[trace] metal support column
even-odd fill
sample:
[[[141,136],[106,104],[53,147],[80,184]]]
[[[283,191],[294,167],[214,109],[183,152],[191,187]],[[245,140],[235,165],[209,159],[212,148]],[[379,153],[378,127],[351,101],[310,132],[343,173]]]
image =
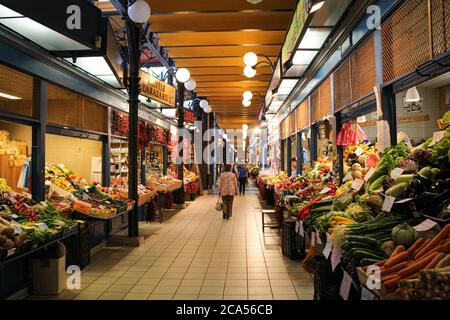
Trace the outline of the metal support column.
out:
[[[129,218],[128,233],[129,237],[139,237],[138,212],[138,138],[138,110],[139,106],[140,80],[139,76],[140,68],[140,59],[142,48],[140,26],[136,24],[127,17],[125,20],[126,24],[127,37],[128,41],[129,69],[128,89],[129,99],[129,142],[129,176],[128,180],[129,190],[129,198],[135,202],[133,210],[129,212]]]
[[[285,152],[284,154],[285,148],[285,140],[281,140],[280,145],[280,155],[281,167],[281,171],[286,171],[285,164]]]
[[[337,159],[338,163],[337,172],[339,178],[341,184],[344,177],[344,161],[343,157],[344,153],[344,148],[341,146],[337,146],[337,155],[338,155]],[[342,128],[343,123],[342,122],[342,117],[341,113],[337,113],[336,116],[336,132],[340,132]]]
[[[169,157],[168,152],[168,148],[167,146],[163,146],[163,175],[167,175],[168,165]]]
[[[382,88],[381,92],[381,96],[383,116],[383,120],[385,120],[388,122],[390,130],[391,145],[397,145],[397,122],[396,107],[395,94],[393,91],[393,87],[394,86],[390,85]]]
[[[177,87],[177,92],[178,114],[178,121],[179,139],[178,141],[180,146],[182,146],[180,152],[178,156],[180,157],[179,163],[177,166],[177,173],[178,179],[182,181],[182,187],[177,191],[176,204],[185,204],[184,179],[184,138],[182,134],[181,134],[184,130],[184,93],[185,88],[183,83],[178,82]]]
[[[286,141],[287,145],[287,172],[288,176],[291,176],[292,172],[291,162],[292,158],[292,141],[291,137],[288,137]]]
[[[301,132],[297,132],[296,135],[296,148],[297,168],[297,174],[299,175],[303,174],[303,153],[302,138],[302,134]]]
[[[111,120],[112,112],[111,107],[108,107],[107,131],[107,136],[104,137],[102,143],[102,182],[103,186],[109,187],[111,182],[111,126]]]
[[[146,166],[146,162],[147,154],[146,149],[145,147],[140,150],[141,154],[141,164],[140,162],[141,170],[141,174],[140,176],[141,184],[145,185],[147,184],[146,179],[146,170],[147,170]]]
[[[34,109],[36,113],[35,116],[39,121],[39,123],[34,125],[32,129],[32,143],[31,180],[31,186],[33,199],[37,201],[45,201],[45,140],[47,120],[48,102],[48,84],[41,80],[35,79],[33,84],[34,88],[34,96],[33,103],[36,105]]]
[[[210,187],[213,187],[215,184],[216,173],[215,168],[216,168],[216,164],[212,164],[209,167],[209,183]],[[210,120],[209,127],[211,129],[215,129],[216,127],[215,117],[215,113],[210,113],[209,116],[209,122]],[[208,141],[209,144],[216,143],[216,137],[213,136],[209,142]],[[215,151],[214,151],[212,156],[216,159],[215,163],[217,162],[217,155]]]
[[[314,163],[318,158],[318,148],[317,144],[318,136],[318,132],[319,128],[318,123],[316,123],[311,126],[311,137],[310,141],[311,155],[311,163]]]

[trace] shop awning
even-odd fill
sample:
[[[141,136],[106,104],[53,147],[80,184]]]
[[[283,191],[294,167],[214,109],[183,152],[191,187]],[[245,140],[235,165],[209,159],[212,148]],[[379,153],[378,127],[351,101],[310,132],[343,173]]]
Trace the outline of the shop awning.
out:
[[[48,0],[30,1],[2,0],[0,6],[0,24],[1,24],[49,51],[67,51],[88,50],[98,48],[101,33],[100,27],[101,11],[95,6],[84,0]]]

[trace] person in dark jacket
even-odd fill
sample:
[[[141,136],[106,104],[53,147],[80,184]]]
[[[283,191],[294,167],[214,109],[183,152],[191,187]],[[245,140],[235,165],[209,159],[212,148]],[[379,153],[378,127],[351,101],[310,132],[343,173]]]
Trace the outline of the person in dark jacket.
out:
[[[245,195],[246,183],[247,185],[249,174],[248,170],[245,165],[241,165],[240,167],[239,165],[239,194],[241,194]]]

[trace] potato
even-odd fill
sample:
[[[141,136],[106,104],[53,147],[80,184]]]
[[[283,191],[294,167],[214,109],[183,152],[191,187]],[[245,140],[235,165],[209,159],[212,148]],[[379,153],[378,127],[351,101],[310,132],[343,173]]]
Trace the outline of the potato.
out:
[[[362,166],[358,163],[356,163],[352,165],[352,171],[360,171],[362,170]]]
[[[7,236],[5,237],[10,237],[14,235],[14,229],[9,227],[5,228],[0,232],[1,235]]]
[[[24,244],[26,239],[26,235],[25,237],[21,237],[20,235],[16,237],[15,236],[14,245],[17,248],[21,248]]]
[[[6,239],[6,241],[3,246],[4,246],[5,249],[10,250],[13,248],[14,248],[14,242],[8,239],[7,241]]]
[[[364,174],[360,171],[353,171],[352,174],[352,178],[355,179],[362,179],[363,175]]]

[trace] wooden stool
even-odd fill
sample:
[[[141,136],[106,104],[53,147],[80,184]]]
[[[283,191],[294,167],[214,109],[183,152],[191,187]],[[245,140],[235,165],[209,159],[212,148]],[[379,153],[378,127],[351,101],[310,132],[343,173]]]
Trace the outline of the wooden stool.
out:
[[[274,222],[269,223],[265,223],[265,215],[270,215],[274,216],[276,215],[276,211],[274,210],[263,210],[261,211],[262,217],[262,230],[264,234],[265,232],[265,228],[278,228],[280,227],[277,221],[275,224]]]

